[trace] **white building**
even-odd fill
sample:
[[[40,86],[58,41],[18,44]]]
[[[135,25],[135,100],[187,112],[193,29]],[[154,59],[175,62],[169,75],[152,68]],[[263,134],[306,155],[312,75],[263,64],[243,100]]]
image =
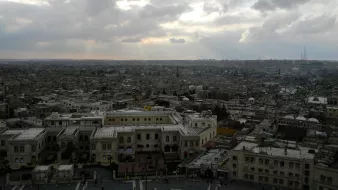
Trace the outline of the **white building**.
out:
[[[88,127],[101,127],[103,123],[103,113],[99,112],[94,112],[86,114],[78,113],[58,114],[60,113],[54,112],[44,120],[44,126],[48,127],[52,127],[63,128],[71,126]]]
[[[230,179],[236,179],[270,185],[277,187],[283,187],[293,189],[314,189],[312,184],[314,176],[314,150],[307,148],[298,146],[295,144],[286,144],[285,148],[267,147],[260,146],[256,143],[243,141],[236,147],[232,150],[228,152],[229,161],[226,165],[226,167],[229,172],[228,174]]]

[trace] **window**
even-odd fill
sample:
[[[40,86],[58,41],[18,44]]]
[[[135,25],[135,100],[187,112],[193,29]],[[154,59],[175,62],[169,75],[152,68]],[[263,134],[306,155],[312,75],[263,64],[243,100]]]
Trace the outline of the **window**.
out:
[[[293,173],[289,172],[289,177],[293,177]]]
[[[106,160],[106,155],[103,155],[103,160]]]
[[[20,152],[24,152],[24,146],[20,146]]]
[[[108,150],[111,150],[112,146],[111,144],[108,144],[107,148],[108,146]]]
[[[185,147],[189,146],[188,145],[187,141],[183,141],[185,142]]]
[[[89,139],[87,135],[84,136],[84,141],[88,141],[88,139]]]
[[[169,142],[169,136],[166,136],[166,142]]]
[[[256,168],[252,167],[249,169],[254,172],[256,170],[254,169]]]
[[[21,163],[24,163],[24,159],[22,157],[20,160]]]
[[[36,146],[35,145],[31,145],[31,151],[34,152],[36,151]]]
[[[233,156],[232,158],[233,160],[237,160],[237,156]]]
[[[137,139],[140,140],[141,140],[141,134],[137,134]]]
[[[125,118],[125,122],[126,121],[129,119]]]
[[[244,174],[244,179],[248,179],[248,174]]]
[[[54,121],[51,121],[51,125],[54,125]]]
[[[195,127],[197,127],[197,123],[195,123]]]
[[[139,118],[137,118],[137,121],[139,121]]]
[[[296,163],[296,168],[299,169],[300,167],[300,163]]]
[[[284,184],[284,180],[283,179],[279,179],[279,184],[282,184],[280,185]]]
[[[15,162],[18,163],[19,163],[19,159],[17,158],[15,158]]]
[[[265,169],[265,173],[269,173],[269,170],[267,169]]]
[[[123,122],[123,119],[120,120]]]
[[[151,118],[148,118],[148,121],[151,121]]]
[[[135,121],[135,118],[133,118],[133,121]]]
[[[147,118],[144,118],[144,121],[147,121]]]
[[[213,136],[215,136],[215,131],[213,131]]]
[[[52,141],[51,140],[51,136],[48,136],[47,139],[48,142]]]
[[[113,117],[112,121],[115,122],[115,119]]]
[[[173,136],[173,142],[176,142],[176,136]]]
[[[258,169],[259,172],[263,172],[263,169],[261,168]]]
[[[332,184],[332,177],[328,177],[327,179],[327,183],[330,184]]]
[[[155,134],[155,139],[158,139],[158,134]]]
[[[263,176],[259,176],[258,180],[259,178],[259,181],[263,181]]]
[[[291,168],[292,169],[294,164],[292,163],[294,162],[289,162],[289,168]]]
[[[199,146],[199,141],[195,141],[195,146]]]
[[[127,140],[128,143],[131,143],[131,137],[128,137]]]
[[[267,165],[269,164],[269,160],[267,158],[265,161],[266,166]]]
[[[283,170],[282,172],[281,170],[280,175],[282,175],[283,177],[284,173]]]
[[[62,125],[62,121],[59,121],[59,125]]]
[[[202,146],[204,143],[202,138],[202,140]]]
[[[162,118],[160,118],[160,121],[162,121]]]
[[[190,147],[193,147],[193,141],[190,141]]]
[[[1,146],[5,146],[5,140],[1,140]]]
[[[92,150],[95,150],[95,144],[92,144],[91,147]]]
[[[149,148],[149,144],[146,144],[146,147]]]
[[[277,178],[273,178],[273,183],[276,184],[278,183],[278,179]]]
[[[149,140],[150,138],[150,134],[146,134],[146,139]]]
[[[82,141],[83,141],[83,136],[81,134],[79,140]]]
[[[280,163],[280,167],[284,167],[284,161],[281,161]]]
[[[303,173],[307,176],[309,176],[309,171],[307,170]]]
[[[65,147],[65,143],[63,141],[61,144],[62,149],[63,148]]]
[[[254,175],[250,175],[250,180],[254,180]]]
[[[321,182],[325,182],[326,177],[324,175],[320,175],[320,180]]]
[[[106,150],[106,144],[102,144],[102,150]]]
[[[305,164],[305,169],[309,169],[309,164]]]
[[[237,176],[237,173],[235,172],[233,172],[233,176]]]
[[[158,121],[158,118],[156,118],[156,121]]]
[[[124,138],[122,137],[120,137],[119,140],[120,143],[124,143]]]
[[[273,170],[274,175],[277,175],[278,173],[279,172],[275,170],[274,172]]]
[[[295,177],[298,178],[301,176],[299,174],[295,174]]]
[[[260,158],[259,161],[260,164],[263,164],[263,159]]]

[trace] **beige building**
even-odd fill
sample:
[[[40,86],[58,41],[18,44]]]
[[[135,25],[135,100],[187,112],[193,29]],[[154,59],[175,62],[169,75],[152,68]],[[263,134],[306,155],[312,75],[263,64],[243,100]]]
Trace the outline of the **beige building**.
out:
[[[314,174],[315,172],[314,178],[314,182],[313,184],[316,190],[333,190],[338,189],[338,168],[336,168],[330,167],[319,163],[314,166]]]
[[[128,110],[124,110],[107,113],[104,120],[105,124],[103,128],[97,128],[90,138],[91,144],[91,161],[98,162],[105,164],[112,162],[117,162],[122,158],[128,156],[134,157],[136,152],[163,152],[166,157],[174,159],[182,159],[197,151],[204,144],[211,140],[216,136],[217,122],[216,116],[212,116],[210,112],[204,112],[201,114],[194,114],[188,115],[184,118],[174,111],[150,111]]]
[[[316,150],[298,146],[295,144],[286,144],[287,146],[283,148],[260,146],[256,143],[243,141],[236,147],[232,150],[228,152],[229,161],[225,166],[229,173],[228,174],[230,179],[235,179],[270,185],[276,187],[281,187],[293,189],[315,189],[313,185],[314,173],[314,151]]]
[[[40,155],[44,149],[47,144],[46,129],[42,128],[30,128],[23,131],[22,133],[15,135],[8,140],[8,158],[9,164],[12,169],[18,169],[24,166],[33,166],[40,160]]]

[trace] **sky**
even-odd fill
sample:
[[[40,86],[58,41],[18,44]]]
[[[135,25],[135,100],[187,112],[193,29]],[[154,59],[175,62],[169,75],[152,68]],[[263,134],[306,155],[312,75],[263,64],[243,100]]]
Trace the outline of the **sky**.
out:
[[[338,7],[338,0],[172,0],[0,0],[0,59],[104,59],[127,60],[133,59],[152,60],[212,59],[300,59],[302,50],[306,47],[308,59],[338,60],[338,23],[337,19]]]

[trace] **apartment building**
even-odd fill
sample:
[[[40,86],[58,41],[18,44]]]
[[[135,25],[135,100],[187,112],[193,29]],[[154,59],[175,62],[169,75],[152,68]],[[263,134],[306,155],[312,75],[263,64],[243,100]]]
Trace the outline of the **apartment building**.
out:
[[[99,112],[85,113],[70,113],[62,114],[55,112],[54,111],[51,115],[46,118],[45,117],[44,124],[42,124],[46,127],[50,127],[63,128],[71,126],[86,127],[102,127],[103,123],[103,116],[104,115]]]
[[[105,124],[103,128],[97,128],[90,138],[91,144],[91,157],[94,162],[107,163],[118,160],[124,157],[129,156],[135,157],[135,153],[148,152],[163,152],[166,157],[177,159],[182,159],[197,151],[204,144],[213,139],[216,135],[216,124],[217,120],[216,116],[212,116],[210,112],[204,112],[200,114],[187,115],[184,119],[177,113],[173,111],[150,111],[129,110],[107,113],[104,120]]]
[[[225,165],[229,172],[229,179],[236,179],[270,185],[276,187],[281,187],[293,189],[314,189],[312,182],[314,177],[314,156],[315,150],[304,147],[298,146],[295,144],[286,144],[285,147],[261,146],[256,143],[243,141],[232,150],[228,152],[229,159],[230,161]]]
[[[330,167],[330,166],[319,163],[316,163],[314,167],[314,173],[317,175],[314,175],[314,182],[313,180],[314,189],[319,190],[333,190],[338,189],[338,168],[336,167]]]
[[[315,129],[319,130],[321,129],[321,125],[319,121],[317,119],[313,118],[306,118],[302,116],[296,116],[298,117],[291,115],[286,115],[286,116],[279,118],[278,119],[278,125],[281,126],[292,126],[300,128],[311,129]]]
[[[8,139],[8,158],[9,164],[12,169],[18,169],[24,166],[34,166],[39,160],[42,152],[47,144],[46,129],[40,128],[30,128],[25,130],[21,133],[14,136]]]

